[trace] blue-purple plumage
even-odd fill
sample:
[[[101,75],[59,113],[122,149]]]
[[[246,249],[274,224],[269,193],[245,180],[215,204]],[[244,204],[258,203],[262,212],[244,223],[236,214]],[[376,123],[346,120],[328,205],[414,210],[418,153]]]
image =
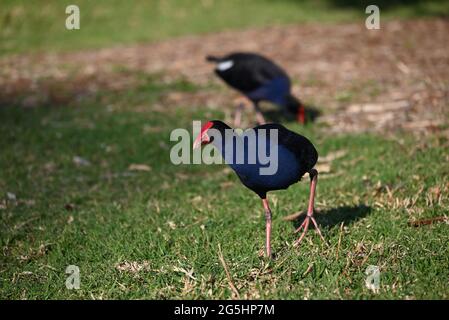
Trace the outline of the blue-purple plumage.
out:
[[[304,174],[312,169],[316,163],[318,158],[318,154],[314,146],[307,138],[292,131],[279,124],[265,124],[253,128],[255,134],[238,136],[236,133],[234,139],[243,139],[242,143],[225,144],[224,139],[219,146],[216,141],[214,142],[224,158],[236,173],[244,185],[258,194],[261,198],[265,197],[267,192],[275,190],[286,189],[291,185],[299,181]],[[274,174],[262,174],[260,169],[274,164],[270,163],[263,163],[259,157],[255,157],[255,162],[251,163],[252,152],[258,154],[260,146],[264,147],[265,155],[270,156],[271,161],[277,161],[276,165],[277,169]],[[216,129],[224,134],[226,129],[230,130],[231,128],[222,122],[217,120],[213,124],[211,128]],[[242,163],[237,163],[236,153],[240,152],[244,155]],[[277,135],[277,140],[273,137],[274,129]],[[272,155],[276,150],[276,156]],[[261,134],[263,129],[265,134]]]

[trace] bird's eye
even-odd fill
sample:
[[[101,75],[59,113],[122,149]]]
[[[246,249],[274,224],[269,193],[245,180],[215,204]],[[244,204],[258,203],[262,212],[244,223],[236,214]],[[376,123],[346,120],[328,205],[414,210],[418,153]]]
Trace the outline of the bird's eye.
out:
[[[212,143],[214,140],[214,136],[210,137],[209,143]]]

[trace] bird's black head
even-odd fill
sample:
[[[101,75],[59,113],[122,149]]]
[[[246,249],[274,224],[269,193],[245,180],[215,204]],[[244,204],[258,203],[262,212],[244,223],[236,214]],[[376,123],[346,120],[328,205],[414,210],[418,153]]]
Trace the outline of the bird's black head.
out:
[[[286,101],[285,103],[287,110],[291,113],[295,115],[296,120],[300,123],[305,123],[305,113],[304,106],[300,100],[291,95],[286,96]]]
[[[199,134],[196,138],[194,142],[193,147],[194,149],[200,147],[198,146],[203,145],[211,143],[212,141],[211,137],[209,137],[208,132],[208,130],[212,129],[216,129],[217,130],[224,136],[226,128],[227,129],[231,129],[228,125],[223,122],[219,120],[211,120],[204,124],[201,129]]]

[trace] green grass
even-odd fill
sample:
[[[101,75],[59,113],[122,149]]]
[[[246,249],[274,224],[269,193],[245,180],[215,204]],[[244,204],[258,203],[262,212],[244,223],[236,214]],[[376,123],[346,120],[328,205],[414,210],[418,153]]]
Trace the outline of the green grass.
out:
[[[37,0],[3,0],[0,6],[0,54],[24,52],[30,51],[69,50],[84,48],[96,48],[113,45],[146,42],[195,33],[202,33],[261,26],[307,22],[363,21],[366,17],[365,10],[370,1],[333,0],[281,0],[277,1],[265,0],[205,0],[201,1],[187,0],[150,1],[138,0],[131,1],[111,0],[83,0],[71,1],[49,0],[44,2]],[[402,18],[449,15],[449,2],[436,0],[426,1],[382,1],[377,1],[381,11],[381,19]],[[66,18],[65,9],[68,4],[78,4],[81,14],[81,30],[67,31],[65,25]]]
[[[274,192],[270,197],[274,214],[273,245],[276,259],[269,261],[257,256],[264,243],[264,217],[261,203],[257,196],[242,186],[235,175],[223,166],[190,165],[174,166],[170,161],[170,131],[179,127],[191,130],[191,119],[222,118],[223,113],[196,106],[171,106],[164,112],[152,111],[154,101],[158,101],[161,92],[211,90],[216,88],[199,88],[184,81],[167,84],[160,83],[157,77],[150,77],[142,87],[118,93],[104,92],[68,106],[45,107],[25,110],[13,107],[0,108],[0,217],[1,251],[0,268],[0,298],[5,299],[19,298],[38,299],[81,298],[230,298],[232,294],[223,268],[218,257],[219,244],[241,298],[317,299],[322,298],[380,299],[391,298],[449,298],[449,230],[446,222],[415,228],[408,225],[409,220],[447,215],[449,210],[447,156],[449,151],[446,139],[433,137],[418,141],[404,134],[398,136],[398,142],[374,135],[332,135],[312,124],[303,128],[291,123],[289,127],[308,136],[322,155],[339,150],[347,150],[348,154],[332,163],[332,173],[320,175],[317,194],[318,219],[330,247],[323,246],[313,231],[299,248],[292,248],[294,223],[283,221],[281,217],[305,209],[308,196],[307,178],[285,191]],[[381,288],[378,294],[371,293],[364,285],[365,271],[369,264],[381,267]],[[70,265],[80,266],[81,289],[67,290],[65,268]],[[135,274],[117,270],[116,265],[125,261],[143,263],[148,260],[148,268]],[[147,164],[152,171],[128,171],[130,164]],[[74,155],[89,160],[90,166],[78,166],[73,163]],[[16,194],[16,200],[8,199],[7,192]],[[135,112],[144,103],[147,112]],[[441,198],[435,197],[437,187]],[[338,258],[336,252],[341,237]]]

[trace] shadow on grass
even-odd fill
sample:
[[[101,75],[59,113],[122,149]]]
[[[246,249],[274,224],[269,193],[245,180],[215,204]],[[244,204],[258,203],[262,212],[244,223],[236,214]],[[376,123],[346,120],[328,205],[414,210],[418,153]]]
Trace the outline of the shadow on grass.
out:
[[[373,208],[362,204],[357,206],[343,206],[322,211],[316,211],[315,216],[317,222],[319,226],[331,228],[339,225],[343,222],[345,226],[347,226],[353,223],[370,214]],[[299,227],[305,219],[306,215],[305,213],[299,217],[295,220],[293,222],[295,229]],[[313,224],[310,222],[309,228],[313,228]]]

